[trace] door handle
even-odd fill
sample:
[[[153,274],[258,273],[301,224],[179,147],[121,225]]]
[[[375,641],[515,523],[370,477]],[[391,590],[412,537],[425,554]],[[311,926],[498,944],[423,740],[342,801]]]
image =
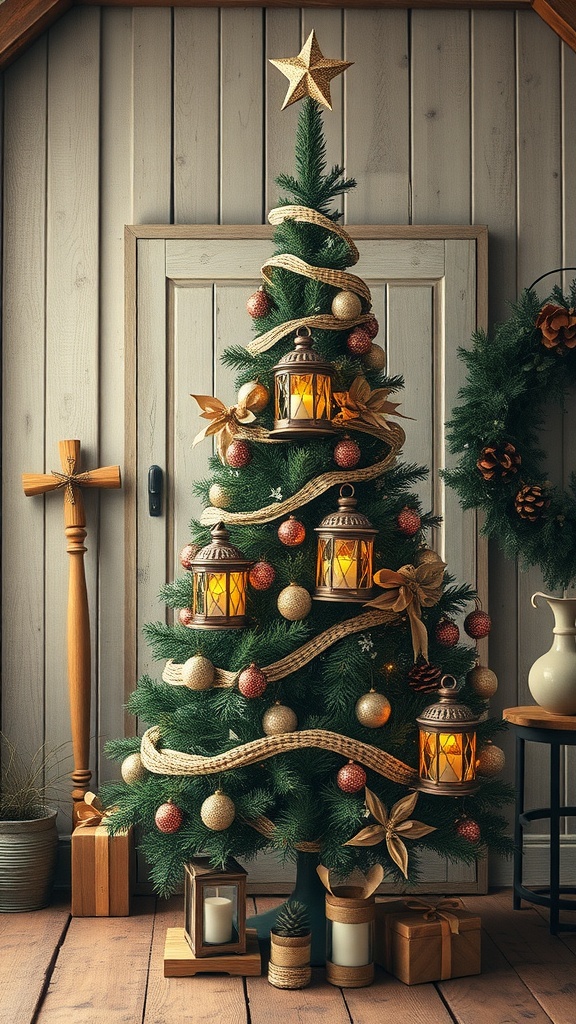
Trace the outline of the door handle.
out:
[[[157,465],[151,465],[148,474],[148,492],[149,514],[152,518],[161,516],[162,512],[163,470]]]

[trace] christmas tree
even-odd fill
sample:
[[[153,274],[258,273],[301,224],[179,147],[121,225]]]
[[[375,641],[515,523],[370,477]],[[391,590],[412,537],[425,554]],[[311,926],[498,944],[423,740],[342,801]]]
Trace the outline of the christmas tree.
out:
[[[404,382],[387,374],[368,286],[348,270],[359,256],[333,205],[354,185],[339,166],[327,171],[320,101],[329,102],[328,79],[347,65],[315,60],[325,76],[311,74],[318,46],[312,36],[299,58],[287,63],[292,85],[286,102],[303,97],[296,139],[296,175],[277,178],[282,196],[269,218],[275,226],[275,253],[262,270],[263,286],[247,302],[256,332],[252,342],[227,348],[223,361],[236,372],[237,404],[228,409],[214,396],[194,395],[207,424],[196,440],[214,436],[218,447],[210,462],[210,478],[193,484],[206,507],[181,555],[183,574],[163,588],[162,600],[177,612],[175,624],[148,624],[145,634],[156,657],[165,662],[161,681],[144,676],[129,701],[129,711],[150,727],[143,737],[110,742],[109,754],[122,762],[123,782],[106,786],[112,831],[136,825],[157,892],[167,895],[181,883],[184,864],[201,851],[215,866],[273,849],[283,856],[301,854],[343,876],[381,862],[389,881],[417,881],[419,853],[426,848],[455,861],[473,861],[486,847],[509,853],[504,820],[496,811],[510,795],[497,777],[502,752],[489,741],[501,724],[483,715],[496,682],[489,669],[475,666],[475,648],[461,643],[455,619],[475,598],[472,589],[454,580],[424,537],[439,520],[421,506],[413,488],[427,470],[400,461],[403,432],[394,396]],[[463,729],[432,729],[433,738],[446,744],[435,763],[419,768],[418,717],[432,704],[445,674],[463,683],[457,698],[477,730],[477,750]],[[468,616],[468,634],[478,639],[490,627],[483,611]],[[444,779],[433,776],[440,762],[446,770]]]

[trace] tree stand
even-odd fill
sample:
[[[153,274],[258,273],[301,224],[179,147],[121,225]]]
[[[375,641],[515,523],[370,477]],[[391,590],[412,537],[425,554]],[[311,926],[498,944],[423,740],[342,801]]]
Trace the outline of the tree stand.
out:
[[[312,936],[310,961],[312,966],[324,966],[326,959],[326,928],[325,905],[325,889],[316,871],[319,861],[318,854],[297,852],[297,872],[294,890],[289,898],[303,903],[308,909]],[[249,918],[246,927],[256,928],[259,941],[270,942],[270,931],[275,925],[277,916],[282,904],[272,910]]]

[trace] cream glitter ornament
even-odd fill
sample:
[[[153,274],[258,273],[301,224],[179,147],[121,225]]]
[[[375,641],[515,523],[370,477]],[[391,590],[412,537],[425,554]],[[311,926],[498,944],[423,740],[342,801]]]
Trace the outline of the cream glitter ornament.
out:
[[[200,810],[200,815],[202,820],[206,827],[214,831],[223,831],[230,827],[235,818],[236,811],[235,806],[232,800],[219,789],[213,795],[205,799]]]
[[[262,726],[264,734],[268,736],[279,735],[296,731],[298,723],[296,714],[292,709],[278,701],[266,710],[262,720]]]
[[[283,617],[290,621],[297,621],[305,618],[310,612],[312,605],[312,597],[306,589],[292,583],[280,592],[277,601],[278,610]]]
[[[505,755],[503,750],[489,741],[479,752],[476,764],[476,769],[478,774],[483,776],[490,777],[498,775],[502,772],[505,766]]]
[[[421,547],[417,552],[414,565],[419,566],[436,562],[441,561],[440,556],[433,550],[427,547]]]
[[[386,696],[371,689],[369,692],[361,696],[356,703],[355,708],[355,713],[358,720],[361,724],[368,728],[379,728],[386,724],[390,716],[392,709],[390,702]]]
[[[498,686],[498,680],[496,675],[488,666],[477,665],[467,673],[466,680],[476,694],[484,699],[488,699],[496,693]]]
[[[214,680],[215,669],[211,661],[202,655],[198,654],[189,658],[182,666],[181,676],[183,684],[193,690],[205,690],[211,687]]]
[[[270,400],[270,391],[262,384],[256,380],[247,383],[241,386],[238,392],[238,403],[241,405],[250,398],[249,410],[256,413],[262,412],[267,406]]]
[[[334,297],[331,307],[334,316],[339,319],[346,320],[351,320],[357,318],[362,312],[362,307],[361,300],[355,292],[349,291],[341,291]]]
[[[134,752],[126,757],[121,764],[121,772],[122,778],[127,784],[132,785],[142,780],[147,774],[146,770],[142,762],[141,757],[139,752]]]
[[[213,483],[210,488],[208,496],[212,506],[219,508],[225,509],[229,507],[231,500],[230,496],[222,485],[218,483]]]

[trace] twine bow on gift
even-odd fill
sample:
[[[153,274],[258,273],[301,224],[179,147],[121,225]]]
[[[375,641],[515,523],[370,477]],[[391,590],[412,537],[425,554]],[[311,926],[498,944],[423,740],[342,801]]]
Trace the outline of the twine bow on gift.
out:
[[[110,810],[104,808],[99,797],[95,794],[91,792],[86,792],[83,802],[79,802],[76,809],[77,813],[77,827],[95,827],[103,824],[106,817],[110,814]]]
[[[407,908],[413,911],[422,912],[423,920],[428,921],[439,921],[441,932],[441,980],[450,979],[452,972],[452,954],[451,939],[452,935],[459,934],[459,919],[452,911],[462,908],[462,902],[456,898],[445,898],[433,903],[415,898],[411,898],[404,901]]]
[[[387,419],[389,415],[405,418],[397,410],[400,403],[388,402],[388,396],[391,389],[379,388],[371,389],[369,383],[362,374],[355,378],[347,392],[335,392],[332,397],[339,407],[339,411],[332,421],[334,425],[357,427],[360,423],[362,428],[371,433],[379,433],[390,429]]]
[[[208,425],[196,435],[193,441],[193,447],[207,437],[213,435],[217,435],[217,450],[221,462],[225,465],[225,458],[228,447],[239,431],[241,425],[251,424],[256,418],[251,409],[251,404],[257,401],[257,394],[254,388],[243,401],[233,406],[227,407],[218,398],[211,396],[191,394],[203,411],[199,413],[201,417],[210,421]]]
[[[415,567],[410,564],[402,566],[399,570],[382,569],[374,574],[373,581],[386,592],[367,602],[366,606],[399,613],[406,612],[409,618],[415,662],[420,654],[428,661],[428,636],[426,628],[421,619],[421,611],[423,607],[431,607],[437,603],[441,596],[445,564],[439,560]]]

